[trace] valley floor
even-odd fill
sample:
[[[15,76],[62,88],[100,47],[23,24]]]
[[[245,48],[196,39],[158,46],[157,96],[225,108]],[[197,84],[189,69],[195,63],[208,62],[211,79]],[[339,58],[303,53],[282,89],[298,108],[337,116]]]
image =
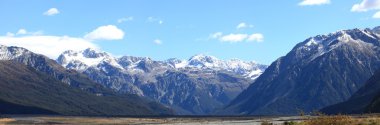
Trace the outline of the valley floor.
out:
[[[159,118],[136,118],[114,117],[85,117],[63,116],[10,116],[6,118],[0,118],[0,124],[96,124],[123,124],[138,125],[142,124],[147,125],[178,125],[176,124],[185,125],[232,125],[230,124],[239,125],[261,125],[262,122],[267,121],[280,124],[286,121],[297,121],[301,118],[297,116],[291,117],[276,117],[278,118],[272,117],[263,118],[257,117],[181,117],[173,118],[175,117]]]
[[[359,116],[321,116],[317,117],[303,116],[276,117],[174,117],[156,118],[152,118],[112,117],[85,117],[63,116],[10,116],[6,118],[0,118],[0,124],[53,124],[93,124],[95,125],[100,124],[104,125],[105,124],[113,125],[117,124],[140,125],[140,124],[147,125],[232,125],[263,125],[271,123],[275,125],[282,125],[286,122],[291,124],[304,125],[321,125],[328,124],[367,125],[376,125],[380,124],[380,115],[361,115]]]

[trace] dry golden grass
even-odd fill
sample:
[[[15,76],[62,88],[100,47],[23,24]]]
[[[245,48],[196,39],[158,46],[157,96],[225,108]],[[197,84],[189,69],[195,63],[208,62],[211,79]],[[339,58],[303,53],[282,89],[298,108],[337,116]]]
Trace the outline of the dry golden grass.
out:
[[[320,116],[316,118],[312,118],[307,120],[303,122],[300,123],[303,125],[351,125],[355,123],[355,121],[352,117],[348,116],[340,115],[336,115],[338,116]]]
[[[310,118],[306,118],[304,121],[296,123],[294,124],[298,125],[380,125],[380,117],[376,116],[366,117],[355,117],[343,115],[340,115],[328,116],[323,115],[321,116]]]
[[[11,123],[9,122],[13,122],[16,120],[9,118],[0,118],[0,123],[1,125]]]

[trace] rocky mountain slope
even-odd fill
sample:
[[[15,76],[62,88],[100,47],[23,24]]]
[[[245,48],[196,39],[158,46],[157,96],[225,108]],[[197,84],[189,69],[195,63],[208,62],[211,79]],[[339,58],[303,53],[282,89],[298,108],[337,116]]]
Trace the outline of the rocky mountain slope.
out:
[[[258,64],[254,62],[246,62],[236,59],[225,61],[218,59],[214,57],[200,54],[192,57],[188,60],[171,59],[163,61],[156,61],[149,58],[143,57],[124,56],[119,58],[115,58],[104,52],[97,51],[92,49],[75,52],[70,50],[63,53],[57,60],[57,62],[68,69],[76,70],[85,74],[93,80],[120,93],[129,93],[147,97],[172,107],[181,114],[210,114],[214,109],[219,108],[228,103],[242,91],[264,71],[267,66]]]
[[[347,100],[343,102],[336,104],[332,105],[322,109],[321,111],[328,114],[340,114],[338,113],[345,114],[354,114],[367,113],[371,112],[374,113],[378,113],[380,112],[379,108],[380,104],[379,105],[380,93],[380,70],[378,70],[364,85],[364,86],[359,89],[355,94]]]
[[[309,112],[320,109],[326,106],[347,100],[353,94],[373,75],[376,70],[380,68],[380,42],[379,27],[372,29],[360,29],[344,30],[325,35],[320,35],[309,38],[303,42],[298,44],[285,56],[281,57],[271,64],[268,68],[248,89],[243,92],[228,106],[224,112],[239,114],[265,114],[269,115],[276,114],[295,114],[299,111]]]
[[[86,76],[75,71],[67,70],[52,60],[42,55],[36,54],[23,48],[0,46],[0,113],[13,114],[51,114],[74,115],[149,115],[172,114],[172,111],[165,107],[159,104],[137,96],[125,94],[124,95],[118,94],[109,89],[102,86],[92,81]]]

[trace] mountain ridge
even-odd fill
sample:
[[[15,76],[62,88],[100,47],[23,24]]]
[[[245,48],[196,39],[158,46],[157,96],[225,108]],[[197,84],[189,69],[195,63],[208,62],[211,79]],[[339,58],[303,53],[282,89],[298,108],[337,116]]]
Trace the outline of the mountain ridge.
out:
[[[231,59],[227,60],[221,60],[213,56],[202,54],[197,54],[191,57],[187,60],[183,60],[175,58],[171,58],[163,61],[155,61],[148,57],[123,56],[118,58],[114,57],[109,54],[105,52],[90,48],[84,49],[86,50],[78,51],[68,50],[63,53],[55,60],[60,64],[67,68],[82,71],[87,68],[93,66],[99,65],[101,62],[105,62],[110,63],[114,66],[122,69],[125,68],[134,68],[132,67],[124,67],[119,64],[121,63],[124,65],[133,66],[137,66],[139,62],[156,62],[165,63],[168,67],[177,69],[186,68],[210,68],[216,70],[227,70],[253,79],[257,76],[262,73],[261,69],[265,69],[266,65],[256,63],[255,61],[243,61],[236,58]],[[257,68],[251,66],[256,66],[257,64]]]
[[[27,112],[22,110],[12,109],[14,110],[2,109],[6,107],[0,107],[0,111],[3,113],[28,113],[49,113],[65,115],[148,115],[171,114],[170,110],[158,104],[134,95],[118,94],[109,89],[102,86],[92,81],[84,75],[72,70],[67,70],[63,67],[45,56],[31,52],[26,49],[18,47],[12,47],[0,46],[0,78],[0,99],[2,102],[0,105],[22,108],[31,111]],[[107,108],[103,106],[107,104]]]
[[[295,46],[289,53],[273,62],[261,76],[227,106],[225,112],[233,112],[236,114],[295,114],[300,110],[308,112],[348,99],[353,93],[363,85],[364,81],[368,79],[380,66],[379,60],[380,56],[379,41],[380,39],[378,34],[374,33],[372,29],[353,29],[351,30],[344,30],[324,35],[319,35],[309,38]]]

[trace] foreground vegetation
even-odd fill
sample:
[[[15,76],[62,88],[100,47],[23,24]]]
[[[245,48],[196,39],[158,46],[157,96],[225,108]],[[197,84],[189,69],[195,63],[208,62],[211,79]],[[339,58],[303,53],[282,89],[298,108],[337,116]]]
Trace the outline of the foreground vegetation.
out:
[[[310,117],[305,116],[299,121],[286,121],[282,124],[285,125],[380,125],[380,116],[375,115],[367,116],[358,116],[338,115],[330,116],[324,115],[321,115],[317,116],[308,116]],[[272,125],[274,124],[266,121],[265,121],[261,124],[264,125]]]

